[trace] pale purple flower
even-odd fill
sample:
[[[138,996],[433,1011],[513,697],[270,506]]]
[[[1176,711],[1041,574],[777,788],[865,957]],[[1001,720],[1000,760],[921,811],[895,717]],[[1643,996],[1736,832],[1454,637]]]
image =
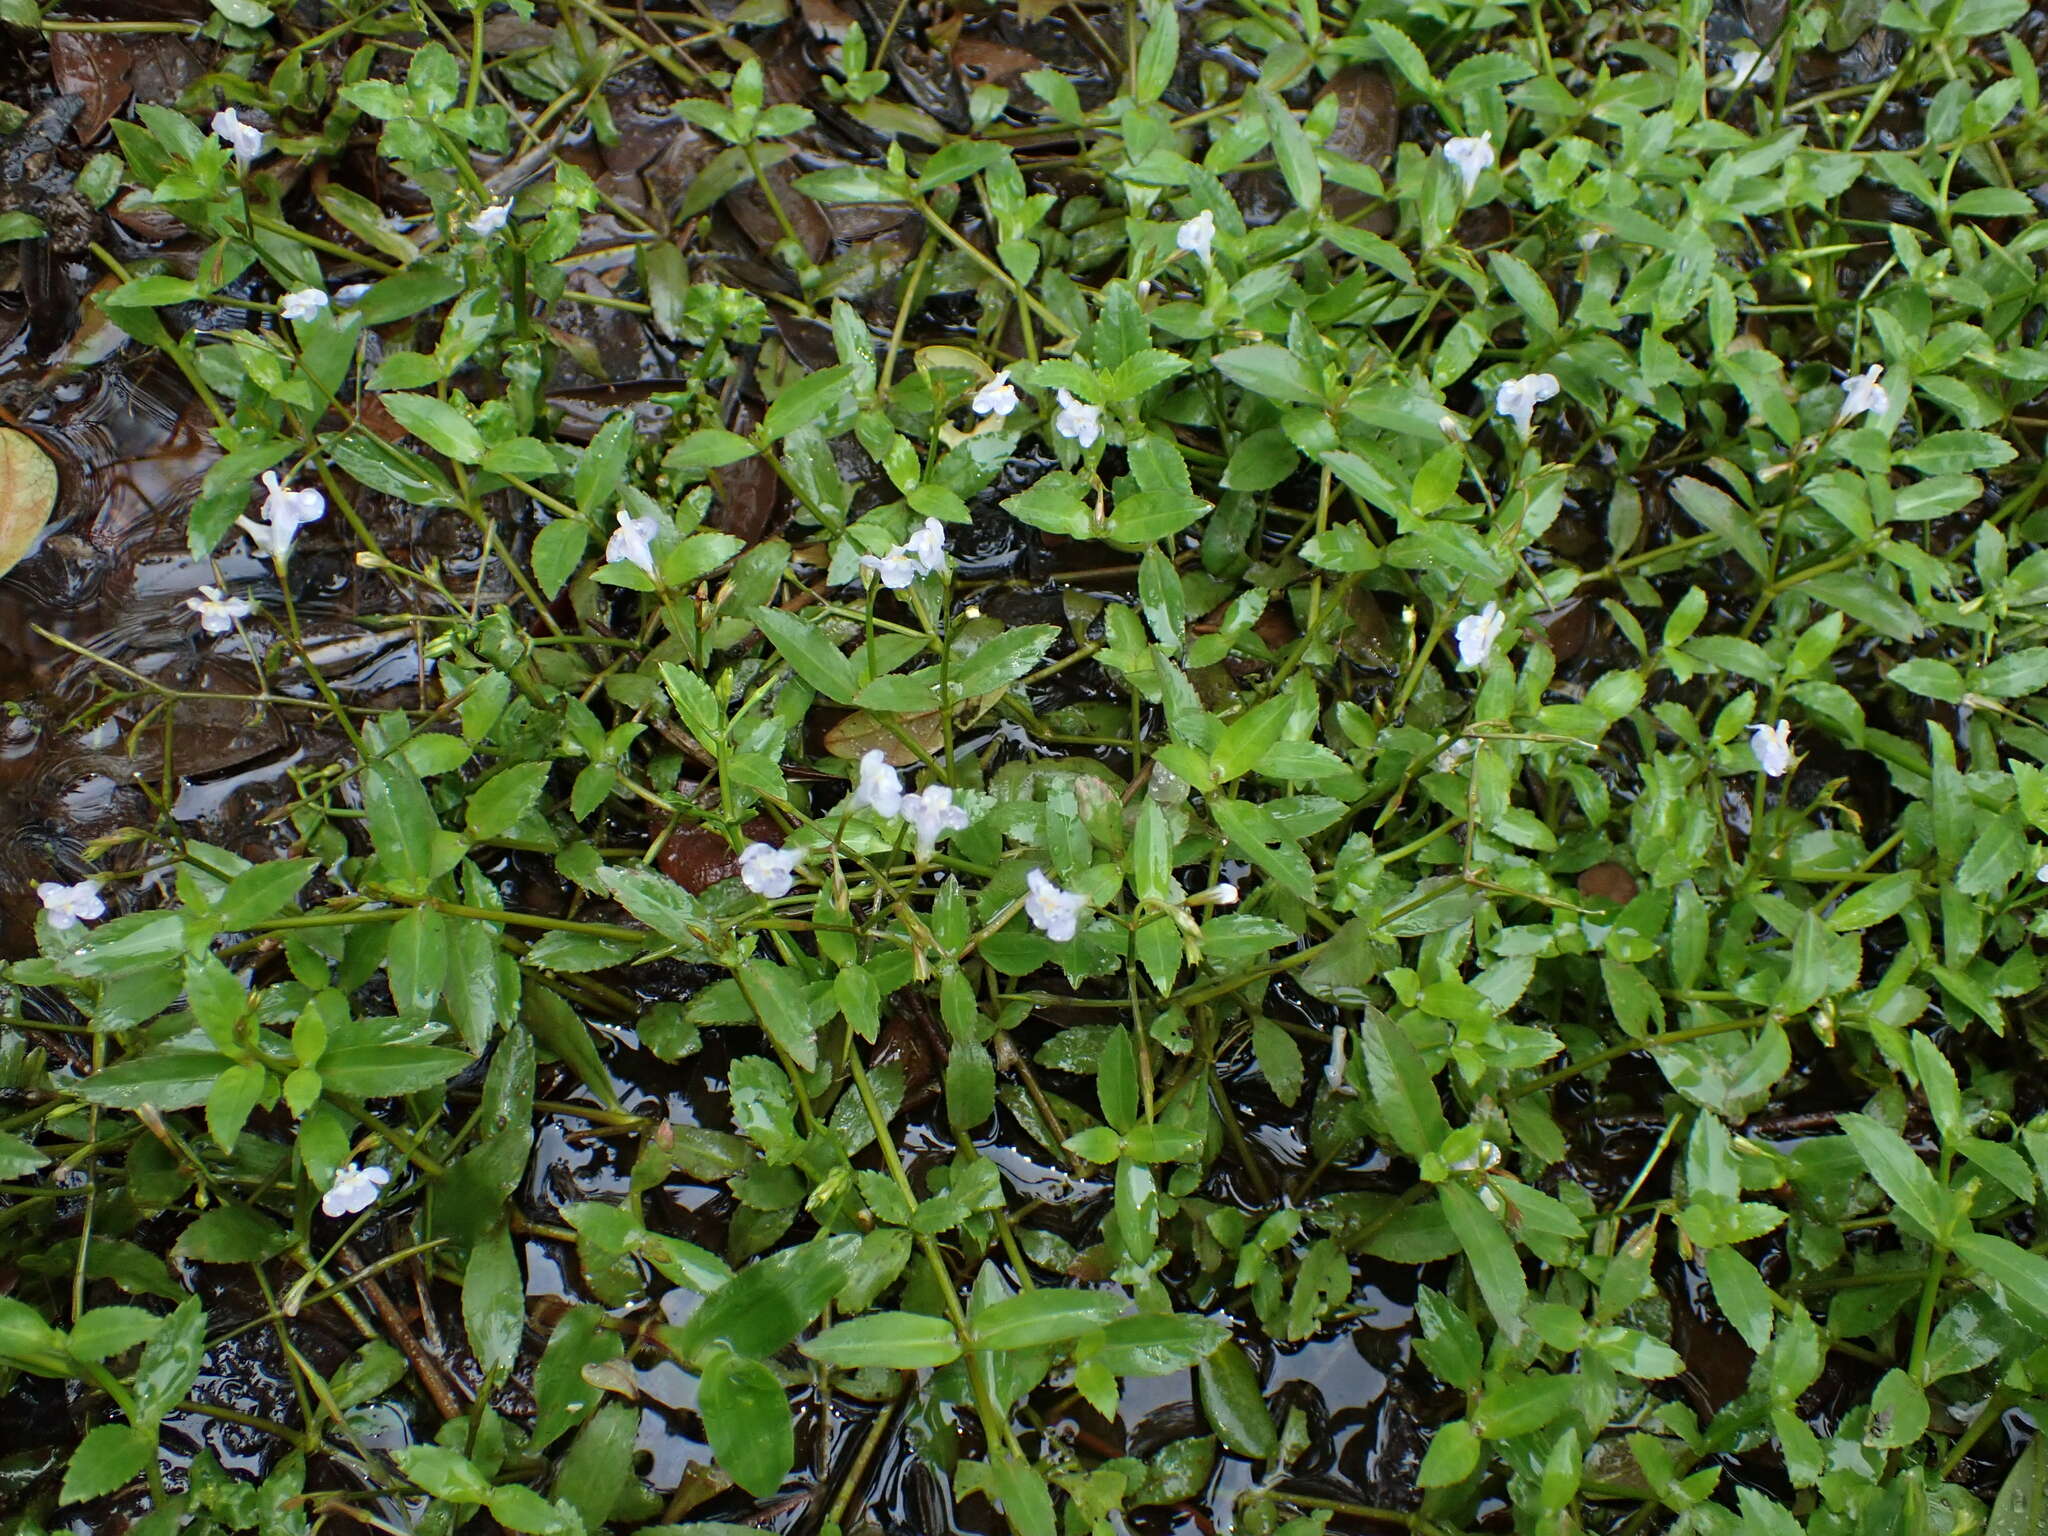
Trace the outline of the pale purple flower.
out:
[[[609,562],[630,564],[639,568],[651,578],[656,574],[652,542],[659,529],[657,519],[650,517],[633,518],[624,508],[617,512],[615,531],[611,534],[606,547],[606,558]]]
[[[1884,414],[1890,409],[1890,397],[1881,382],[1884,371],[1883,365],[1873,364],[1865,373],[1851,378],[1843,383],[1844,398],[1838,410],[1837,424],[1845,423],[1860,414],[1869,413]]]
[[[1443,158],[1460,176],[1464,194],[1469,198],[1484,171],[1495,164],[1497,159],[1489,130],[1476,137],[1458,137],[1447,140],[1442,146]]]
[[[1075,441],[1084,451],[1094,445],[1102,434],[1102,407],[1077,400],[1067,389],[1061,388],[1057,392],[1058,407],[1053,424],[1055,434]]]
[[[1205,208],[1180,225],[1176,233],[1176,245],[1178,250],[1196,255],[1204,263],[1211,261],[1217,223],[1212,212]]]
[[[1789,720],[1780,719],[1774,727],[1761,723],[1751,726],[1751,745],[1759,767],[1769,777],[1780,777],[1787,772],[1792,762]]]
[[[307,288],[286,294],[280,302],[280,317],[288,321],[301,322],[312,320],[329,307],[331,297],[321,288]]]
[[[919,563],[899,545],[884,555],[863,555],[860,559],[861,567],[874,571],[883,585],[890,590],[903,590],[912,586],[920,572]]]
[[[902,590],[911,586],[919,576],[943,574],[947,568],[944,540],[944,525],[935,518],[928,517],[922,526],[907,539],[881,555],[862,555],[860,565],[874,571],[884,586],[892,590]]]
[[[466,227],[473,233],[480,236],[487,236],[502,231],[509,219],[512,205],[508,200],[486,206],[466,222]]]
[[[104,915],[106,909],[94,881],[86,880],[71,885],[50,881],[39,883],[36,888],[37,895],[48,916],[52,930],[63,931],[97,919]]]
[[[332,1218],[355,1214],[367,1209],[377,1201],[382,1187],[391,1180],[389,1170],[373,1165],[367,1167],[351,1162],[338,1171],[331,1185],[322,1198],[321,1206],[323,1213]]]
[[[1460,620],[1454,630],[1461,666],[1475,670],[1485,666],[1506,626],[1506,617],[1496,602],[1489,602],[1483,609]]]
[[[274,470],[263,473],[262,482],[267,490],[260,523],[245,516],[237,518],[237,524],[250,538],[257,551],[280,563],[288,556],[299,528],[323,517],[326,507],[324,496],[316,489],[294,489],[284,486]]]
[[[922,575],[942,575],[947,569],[944,524],[934,517],[927,517],[922,525],[905,540],[900,549],[918,563]]]
[[[975,414],[983,416],[994,415],[1000,419],[1005,418],[1017,409],[1020,403],[1019,393],[1009,379],[1009,373],[1006,369],[998,373],[978,390],[970,403]]]
[[[884,818],[894,818],[900,814],[904,795],[900,774],[880,749],[869,749],[860,758],[857,785],[849,801],[849,809],[871,808]]]
[[[230,596],[224,590],[203,584],[198,590],[199,595],[185,600],[185,606],[198,615],[202,630],[207,634],[224,635],[232,632],[235,621],[248,616],[254,610],[248,600],[238,595]]]
[[[1065,891],[1053,883],[1041,870],[1034,868],[1027,875],[1027,891],[1023,908],[1034,926],[1055,942],[1068,942],[1076,936],[1079,918],[1089,905],[1083,893]]]
[[[290,523],[294,528],[322,519],[326,508],[324,496],[317,488],[294,489],[283,486],[275,470],[264,472],[261,481],[267,492],[263,509],[263,518],[274,524]]]
[[[266,145],[266,134],[259,128],[242,122],[235,108],[227,107],[217,112],[211,120],[212,131],[229,145],[239,166],[246,169],[264,154]]]
[[[1774,78],[1776,65],[1775,60],[1751,47],[1739,46],[1729,50],[1727,57],[1732,77],[1730,87],[1734,90],[1753,85],[1761,88]]]
[[[914,831],[916,852],[920,859],[929,857],[942,837],[951,832],[965,829],[971,823],[967,812],[953,803],[953,791],[949,786],[935,785],[921,792],[905,795],[899,804],[899,812]]]
[[[1497,413],[1513,420],[1522,436],[1528,437],[1532,431],[1533,414],[1536,406],[1553,398],[1559,393],[1559,380],[1548,372],[1527,375],[1504,382],[1497,389],[1495,406]]]
[[[739,859],[741,879],[748,890],[771,899],[779,898],[788,894],[794,883],[794,874],[803,857],[802,849],[779,849],[765,842],[752,842],[742,850]]]

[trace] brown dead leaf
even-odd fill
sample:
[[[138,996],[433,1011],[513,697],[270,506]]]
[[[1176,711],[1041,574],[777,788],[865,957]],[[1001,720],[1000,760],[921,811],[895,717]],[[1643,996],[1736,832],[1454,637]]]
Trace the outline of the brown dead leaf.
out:
[[[1588,868],[1577,877],[1577,888],[1583,896],[1608,900],[1623,905],[1634,899],[1639,889],[1637,881],[1624,866],[1615,862],[1605,862]]]
[[[918,755],[871,711],[857,711],[841,720],[826,733],[825,748],[831,756],[848,761],[856,761],[869,750],[880,750],[892,766],[905,767],[920,761]],[[930,711],[896,718],[896,725],[929,755],[944,747],[942,711]]]
[[[83,107],[73,124],[79,143],[91,144],[130,97],[135,59],[133,51],[112,34],[84,34],[66,31],[53,34],[49,42],[52,73],[59,90],[82,99]]]
[[[36,542],[46,526],[57,499],[59,484],[56,466],[47,453],[29,436],[13,429],[0,429],[0,575],[14,567]]]
[[[663,846],[658,862],[663,873],[692,894],[699,894],[721,881],[739,876],[739,856],[723,833],[702,826],[677,830]],[[753,818],[741,830],[747,840],[768,842],[780,846],[783,834],[777,825],[766,818]]]

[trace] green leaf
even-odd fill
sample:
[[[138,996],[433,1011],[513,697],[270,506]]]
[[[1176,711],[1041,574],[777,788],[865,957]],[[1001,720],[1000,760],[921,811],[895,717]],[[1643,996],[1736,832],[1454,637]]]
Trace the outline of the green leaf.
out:
[[[2048,1536],[2048,1439],[2036,1434],[2014,1463],[2001,1486],[1984,1529],[1984,1536]]]
[[[470,792],[465,812],[465,825],[470,835],[479,840],[488,840],[506,835],[536,809],[552,765],[546,761],[514,765],[492,776]]]
[[[1952,1251],[1970,1267],[1997,1284],[2009,1300],[2024,1308],[2035,1328],[2048,1323],[2048,1259],[1994,1235],[1971,1231],[1953,1238]]]
[[[1769,551],[1752,515],[1720,489],[1687,475],[1672,482],[1671,493],[1688,515],[1708,531],[1721,537],[1755,570],[1766,577],[1771,576]]]
[[[973,1348],[984,1350],[1016,1350],[1063,1342],[1097,1333],[1124,1309],[1125,1303],[1119,1297],[1083,1292],[1041,1289],[1010,1296],[970,1315]]]
[[[1011,1451],[1002,1450],[990,1462],[991,1479],[1006,1518],[1016,1536],[1058,1536],[1059,1529],[1049,1492],[1037,1469]]]
[[[834,702],[851,705],[859,688],[859,674],[855,662],[829,641],[819,630],[792,614],[774,608],[758,607],[751,617],[776,650],[808,685]]]
[[[763,419],[761,433],[765,442],[776,442],[801,427],[812,426],[836,416],[839,410],[852,403],[847,387],[854,373],[851,364],[841,364],[821,371],[805,375],[783,388],[770,405]]]
[[[694,1359],[720,1344],[748,1358],[765,1358],[781,1350],[812,1324],[849,1278],[860,1239],[850,1236],[821,1237],[752,1263],[705,1300],[676,1331],[676,1347],[685,1358]]]
[[[1943,1237],[1967,1217],[1967,1209],[1948,1197],[1936,1178],[1903,1138],[1884,1124],[1861,1114],[1842,1114],[1837,1121],[1855,1149],[1859,1163],[1897,1205],[1900,1213],[1916,1223],[1923,1235],[1938,1239]],[[2044,1272],[2048,1272],[2048,1261],[2041,1261]]]
[[[232,1059],[216,1051],[158,1048],[138,1057],[131,1057],[95,1073],[73,1086],[71,1091],[84,1101],[129,1110],[149,1106],[161,1111],[192,1108],[204,1103],[218,1078],[234,1064]]]
[[[1198,1395],[1203,1413],[1222,1444],[1233,1453],[1257,1461],[1269,1460],[1279,1452],[1279,1438],[1250,1360],[1239,1345],[1232,1341],[1223,1343],[1199,1365],[1197,1372]]]
[[[489,1481],[470,1461],[455,1450],[433,1444],[415,1444],[397,1449],[393,1454],[405,1475],[432,1497],[461,1505],[481,1504],[491,1491]]]
[[[574,1307],[556,1322],[534,1373],[533,1391],[537,1409],[530,1445],[536,1453],[543,1450],[568,1429],[588,1416],[601,1402],[604,1393],[587,1379],[585,1370],[620,1358],[624,1349],[617,1333],[605,1326],[601,1309],[586,1304]]]
[[[361,1098],[392,1097],[436,1087],[472,1064],[473,1058],[463,1051],[407,1042],[334,1048],[323,1055],[319,1065],[320,1076],[330,1092]]]
[[[516,1361],[525,1323],[525,1283],[518,1257],[507,1228],[501,1224],[474,1247],[464,1271],[462,1286],[462,1311],[468,1342],[479,1366],[487,1373],[507,1374]]]
[[[1435,1430],[1416,1475],[1418,1485],[1424,1488],[1448,1487],[1462,1482],[1477,1469],[1483,1446],[1469,1421],[1456,1418]]]
[[[407,393],[387,393],[378,397],[392,416],[412,434],[435,450],[460,463],[474,465],[482,462],[486,451],[484,440],[476,427],[462,411],[448,402],[432,396]]]
[[[582,1082],[597,1094],[606,1107],[618,1112],[622,1107],[616,1089],[600,1057],[589,1026],[568,1001],[546,985],[528,985],[524,990],[521,1018],[537,1043],[567,1064]]]
[[[876,1313],[838,1323],[801,1346],[802,1353],[829,1366],[852,1370],[873,1367],[913,1370],[941,1367],[960,1357],[961,1348],[952,1324],[944,1319],[906,1312]]]
[[[965,660],[954,664],[949,682],[956,695],[971,697],[990,693],[1007,686],[1033,668],[1058,636],[1059,631],[1052,625],[1035,625],[1009,630],[979,646]]]
[[[152,1431],[183,1400],[198,1376],[205,1354],[206,1315],[198,1296],[187,1296],[164,1320],[142,1352],[132,1383],[137,1425]]]
[[[608,1402],[581,1431],[562,1458],[550,1489],[556,1499],[576,1510],[585,1530],[600,1531],[624,1496],[638,1487],[632,1468],[640,1418],[640,1408],[625,1402]]]
[[[1486,1208],[1473,1191],[1459,1184],[1443,1184],[1438,1188],[1438,1201],[1471,1266],[1473,1277],[1503,1333],[1512,1341],[1521,1338],[1528,1298],[1527,1284],[1519,1252],[1496,1214]]]
[[[232,877],[217,904],[217,915],[222,930],[235,931],[276,916],[288,907],[318,867],[316,859],[298,859],[260,863]]]
[[[244,1206],[222,1205],[202,1213],[181,1232],[172,1251],[173,1257],[196,1262],[220,1264],[261,1262],[273,1257],[289,1245],[289,1234]]]
[[[1415,1161],[1436,1150],[1450,1132],[1436,1087],[1421,1058],[1403,1031],[1377,1009],[1368,1009],[1359,1031],[1359,1049],[1371,1087],[1373,1104],[1401,1151]]]
[[[817,1067],[817,1020],[805,989],[795,973],[776,963],[758,960],[743,966],[735,974],[749,1006],[772,1038],[799,1068],[807,1072]]]
[[[1117,1376],[1162,1376],[1198,1365],[1230,1339],[1229,1329],[1216,1319],[1180,1314],[1140,1314],[1116,1320],[1102,1330],[1100,1348],[1089,1357]]]
[[[403,759],[393,757],[365,764],[361,776],[364,809],[376,851],[391,877],[409,894],[423,895],[434,870],[434,840],[440,826],[420,778]]]
[[[565,517],[546,524],[534,538],[530,559],[534,577],[546,597],[554,599],[582,563],[589,543],[589,527],[579,519]]]
[[[156,1435],[133,1426],[102,1424],[89,1431],[70,1458],[59,1494],[59,1503],[67,1505],[97,1499],[118,1490],[140,1475],[157,1454]]]
[[[1324,398],[1321,386],[1303,361],[1287,348],[1269,343],[1259,343],[1215,353],[1210,360],[1213,366],[1228,379],[1256,396],[1279,404],[1322,403]]]
[[[1268,129],[1275,160],[1292,200],[1296,205],[1312,214],[1320,207],[1322,179],[1314,147],[1300,123],[1283,100],[1268,90],[1259,88],[1256,95]]]

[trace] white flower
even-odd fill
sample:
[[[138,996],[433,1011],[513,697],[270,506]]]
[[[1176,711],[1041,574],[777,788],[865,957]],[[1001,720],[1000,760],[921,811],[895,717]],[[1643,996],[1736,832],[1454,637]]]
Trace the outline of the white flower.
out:
[[[1731,73],[1731,90],[1753,85],[1761,88],[1774,78],[1776,64],[1774,59],[1751,47],[1739,46],[1728,50],[1728,62]]]
[[[920,563],[902,547],[898,546],[882,556],[864,555],[859,559],[862,567],[874,571],[884,586],[891,590],[904,590],[911,586],[921,572]]]
[[[947,569],[944,526],[938,519],[928,517],[922,526],[907,539],[880,556],[866,555],[861,557],[861,565],[876,572],[883,585],[892,590],[902,590],[911,586],[919,575],[942,575]]]
[[[480,236],[486,236],[499,232],[507,224],[511,211],[512,203],[508,200],[486,206],[466,222],[466,227],[473,233]]]
[[[63,931],[100,918],[106,910],[94,881],[87,880],[70,885],[48,881],[39,883],[36,888],[37,895],[49,917],[50,928]]]
[[[1063,387],[1057,391],[1058,410],[1053,423],[1055,434],[1075,440],[1083,450],[1092,447],[1102,433],[1102,408],[1077,400]]]
[[[1071,941],[1076,934],[1079,918],[1088,905],[1085,894],[1062,890],[1034,867],[1027,876],[1028,891],[1024,901],[1024,909],[1033,925],[1055,942]]]
[[[1470,669],[1478,669],[1485,666],[1506,626],[1506,618],[1497,603],[1489,602],[1483,609],[1460,620],[1454,630],[1461,666]]]
[[[1473,1153],[1448,1163],[1449,1171],[1464,1173],[1488,1173],[1501,1164],[1503,1156],[1500,1148],[1489,1140],[1482,1139]]]
[[[333,301],[337,306],[346,307],[356,304],[371,291],[372,284],[365,282],[359,282],[345,285],[334,292]]]
[[[949,786],[935,785],[921,792],[903,796],[898,810],[914,831],[917,856],[922,859],[930,856],[940,838],[952,831],[964,830],[970,823],[968,813],[953,804],[953,791]]]
[[[230,107],[217,112],[211,120],[212,131],[229,145],[239,166],[246,168],[263,155],[266,147],[266,135],[262,130],[252,125],[242,123],[236,110]]]
[[[1439,772],[1455,772],[1464,761],[1476,752],[1478,744],[1472,737],[1458,737],[1440,752],[1434,760],[1434,769]]]
[[[1229,882],[1222,882],[1212,887],[1188,897],[1185,904],[1189,906],[1209,905],[1220,906],[1234,906],[1240,899],[1240,893],[1237,887]]]
[[[652,517],[633,518],[623,507],[617,512],[616,527],[605,546],[607,562],[632,564],[651,577],[655,575],[652,541],[658,531],[658,521]]]
[[[258,552],[280,562],[287,557],[300,527],[324,517],[326,505],[323,494],[316,489],[292,489],[284,486],[274,470],[263,473],[262,480],[267,492],[262,511],[263,521],[257,522],[245,516],[237,518],[237,524],[247,533]]]
[[[979,416],[994,415],[999,418],[1005,418],[1019,407],[1020,400],[1016,388],[1010,383],[1008,369],[998,373],[979,389],[971,401],[972,410]]]
[[[1330,1051],[1325,1070],[1325,1083],[1333,1090],[1344,1084],[1349,1036],[1349,1030],[1341,1025],[1332,1030]]]
[[[1535,405],[1553,399],[1559,392],[1559,381],[1547,372],[1527,375],[1504,382],[1497,388],[1495,405],[1496,413],[1512,418],[1523,437],[1530,435]]]
[[[900,814],[904,793],[900,774],[888,761],[884,752],[878,749],[869,749],[860,758],[858,783],[849,801],[849,809],[873,808],[883,818],[893,818]]]
[[[198,590],[200,595],[185,600],[185,606],[198,615],[203,632],[220,636],[232,632],[236,620],[246,617],[253,611],[252,605],[242,596],[230,596],[221,589],[203,584]]]
[[[389,1182],[390,1174],[386,1169],[372,1165],[367,1167],[351,1162],[338,1171],[331,1186],[322,1197],[321,1206],[323,1213],[330,1217],[352,1215],[367,1209],[376,1202],[383,1186]]]
[[[1465,196],[1470,196],[1483,172],[1496,163],[1496,154],[1491,141],[1491,134],[1489,130],[1476,137],[1459,137],[1448,140],[1441,146],[1444,159],[1460,174]]]
[[[2036,870],[2036,879],[2044,883],[2048,883],[2048,862],[2044,862],[2040,868]]]
[[[1837,423],[1844,423],[1861,414],[1872,412],[1882,415],[1890,409],[1890,399],[1881,382],[1884,371],[1882,365],[1873,364],[1865,373],[1852,378],[1843,383],[1844,398],[1838,410]]]
[[[286,294],[280,302],[280,317],[289,321],[301,322],[314,319],[330,305],[329,295],[321,288],[308,288]]]
[[[263,518],[274,524],[291,524],[294,529],[321,519],[326,509],[324,495],[316,488],[292,489],[283,486],[273,469],[264,473],[261,480],[267,492],[263,509]]]
[[[1775,778],[1783,775],[1791,767],[1792,757],[1789,720],[1780,719],[1774,727],[1759,723],[1750,727],[1752,735],[1752,749],[1760,768],[1767,776]]]
[[[1180,225],[1176,234],[1176,246],[1179,251],[1192,253],[1205,263],[1212,261],[1212,251],[1216,228],[1215,218],[1210,210],[1205,209]]]
[[[802,849],[778,849],[764,842],[752,842],[741,851],[739,863],[742,882],[751,892],[773,899],[787,895],[794,885],[794,872],[804,856]]]
[[[900,547],[903,552],[917,562],[923,574],[942,575],[947,569],[944,524],[934,517],[927,517],[921,527],[910,535]]]

